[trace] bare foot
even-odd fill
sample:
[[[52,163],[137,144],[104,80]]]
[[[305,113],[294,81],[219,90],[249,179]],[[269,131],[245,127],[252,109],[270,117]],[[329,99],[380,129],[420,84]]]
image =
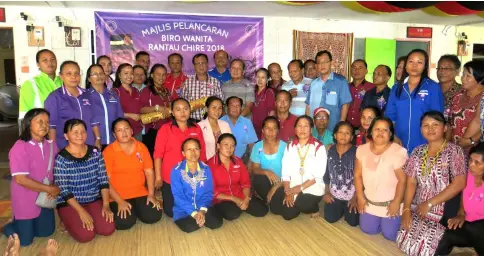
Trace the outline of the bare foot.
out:
[[[53,239],[49,239],[47,245],[45,249],[45,256],[53,256],[57,255],[58,246],[57,242]]]
[[[14,234],[10,236],[9,237],[6,249],[5,248],[4,256],[19,256],[20,245],[20,241],[18,235],[16,234]]]
[[[7,245],[4,252],[4,256],[9,256],[9,253],[12,248],[13,248],[14,242],[13,236],[9,236],[8,239]]]
[[[60,233],[65,233],[67,232],[67,228],[66,230],[64,223],[61,221],[59,224],[58,229],[57,227],[57,231],[62,232]]]

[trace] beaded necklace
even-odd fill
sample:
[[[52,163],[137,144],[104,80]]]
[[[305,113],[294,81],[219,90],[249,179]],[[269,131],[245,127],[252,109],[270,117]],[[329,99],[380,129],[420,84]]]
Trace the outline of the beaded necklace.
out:
[[[429,166],[427,164],[429,159],[428,152],[428,144],[426,147],[422,158],[421,171],[422,176],[426,176],[430,174],[433,166],[434,166],[437,160],[445,147],[447,140],[444,140],[439,150],[436,154],[434,158],[432,160]]]

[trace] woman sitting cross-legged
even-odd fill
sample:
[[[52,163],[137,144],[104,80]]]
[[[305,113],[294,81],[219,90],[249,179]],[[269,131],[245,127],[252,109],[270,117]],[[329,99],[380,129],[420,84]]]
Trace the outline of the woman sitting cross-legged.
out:
[[[14,144],[9,153],[9,162],[12,179],[10,188],[13,218],[12,222],[7,223],[4,227],[3,233],[8,237],[15,233],[19,236],[21,246],[27,246],[33,243],[35,237],[46,237],[52,235],[55,229],[55,221],[54,210],[44,205],[40,206],[36,203],[40,193],[46,193],[54,200],[59,193],[59,188],[53,184],[53,175],[52,168],[55,157],[58,151],[57,146],[54,142],[46,138],[49,131],[49,113],[45,109],[35,108],[30,110],[25,114],[23,126],[23,130],[18,141]],[[55,205],[55,201],[53,201],[51,207]]]
[[[277,189],[282,185],[281,178],[282,160],[287,144],[278,138],[279,134],[279,123],[278,119],[272,116],[267,116],[262,123],[262,128],[263,140],[256,143],[253,148],[251,154],[253,177],[253,185],[256,192],[261,199],[267,202],[270,202],[272,197]]]
[[[189,233],[195,231],[204,226],[212,229],[216,229],[222,226],[224,220],[211,207],[213,199],[213,182],[212,173],[209,167],[200,160],[201,146],[199,141],[194,138],[187,138],[182,145],[182,152],[185,160],[176,165],[171,173],[171,188],[174,199],[173,216],[174,223],[183,231]]]
[[[116,141],[108,146],[103,153],[110,185],[110,194],[112,201],[110,205],[111,210],[116,214],[114,218],[115,225],[117,230],[125,230],[129,229],[136,223],[137,219],[146,224],[152,224],[158,222],[162,217],[161,204],[155,197],[155,192],[154,185],[155,179],[152,159],[148,150],[144,144],[133,137],[133,131],[128,119],[124,118],[117,118],[112,125],[112,131],[115,136]]]
[[[69,234],[77,241],[83,243],[93,240],[96,235],[110,236],[115,230],[115,226],[113,222],[113,214],[109,206],[109,183],[106,173],[104,160],[99,149],[86,144],[87,133],[84,121],[77,119],[70,119],[65,123],[64,130],[65,139],[68,141],[68,145],[60,151],[56,158],[54,168],[54,178],[55,184],[59,186],[60,192],[57,202],[57,207],[59,216]]]
[[[326,170],[327,158],[326,150],[323,144],[310,135],[314,125],[313,121],[308,115],[304,115],[297,118],[295,125],[296,138],[286,146],[282,162],[282,176],[283,186],[276,191],[270,203],[270,209],[273,214],[280,215],[286,220],[290,220],[297,217],[302,212],[314,216],[318,216],[319,208],[318,203],[320,202],[326,187],[323,182],[323,177]]]
[[[395,136],[393,122],[386,117],[376,117],[372,122],[367,131],[369,142],[358,147],[356,154],[356,162],[354,171],[356,192],[360,217],[360,227],[363,232],[369,234],[377,234],[381,232],[384,238],[395,242],[401,222],[401,207],[405,190],[406,176],[402,168],[407,160],[408,156],[406,149],[394,142]]]
[[[351,124],[345,121],[341,121],[335,126],[333,134],[334,140],[336,144],[331,146],[328,151],[328,159],[327,168],[323,178],[325,185],[325,193],[322,199],[325,201],[324,210],[324,219],[330,223],[334,223],[344,216],[345,221],[351,226],[357,226],[359,222],[359,217],[357,209],[354,181],[354,171],[356,151],[357,147],[351,144],[354,134],[353,128]]]
[[[219,137],[217,142],[218,146],[218,153],[212,158],[207,161],[213,175],[215,192],[214,193],[213,207],[225,220],[236,220],[241,214],[243,210],[251,215],[257,217],[264,217],[268,212],[268,208],[262,200],[256,197],[251,198],[251,183],[248,171],[242,160],[234,155],[235,147],[237,142],[233,134],[224,133]]]

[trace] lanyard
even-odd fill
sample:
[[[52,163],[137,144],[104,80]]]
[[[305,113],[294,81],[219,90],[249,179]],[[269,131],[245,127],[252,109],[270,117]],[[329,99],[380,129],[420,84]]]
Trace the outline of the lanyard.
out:
[[[305,160],[308,154],[309,150],[309,145],[305,145],[308,146],[306,151],[304,155],[301,154],[301,151],[299,145],[297,149],[297,150],[300,160],[300,175],[303,176],[304,174],[304,166]]]

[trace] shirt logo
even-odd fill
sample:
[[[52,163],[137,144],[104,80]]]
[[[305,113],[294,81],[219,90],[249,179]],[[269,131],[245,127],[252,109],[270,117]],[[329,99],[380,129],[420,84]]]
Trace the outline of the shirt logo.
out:
[[[89,99],[83,99],[82,101],[84,106],[90,106],[91,105],[89,101]]]
[[[190,133],[189,137],[190,136],[198,136],[198,134],[196,133]]]
[[[234,165],[235,170],[236,169],[240,168],[240,165]]]
[[[423,100],[424,100],[427,95],[429,95],[428,90],[422,90],[418,93],[422,101]]]

